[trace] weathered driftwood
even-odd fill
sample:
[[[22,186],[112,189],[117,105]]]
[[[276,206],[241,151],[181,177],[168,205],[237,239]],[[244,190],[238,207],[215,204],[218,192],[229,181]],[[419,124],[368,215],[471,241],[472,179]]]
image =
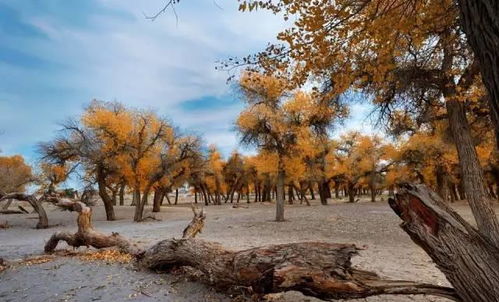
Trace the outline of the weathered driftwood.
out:
[[[87,247],[91,246],[98,249],[103,248],[116,247],[123,251],[140,258],[144,251],[141,247],[122,236],[117,233],[112,233],[111,235],[107,235],[94,230],[92,224],[92,212],[91,208],[81,202],[65,199],[51,198],[47,200],[65,210],[77,212],[78,216],[77,220],[78,230],[76,233],[64,232],[57,232],[52,235],[45,245],[44,249],[46,253],[50,253],[54,251],[60,241],[64,241],[70,246],[76,248],[83,246]],[[193,206],[194,217],[184,231],[183,238],[193,238],[200,232],[204,225],[205,214],[202,209],[199,213]]]
[[[402,229],[407,232],[413,241],[424,249],[446,276],[455,289],[459,297],[465,302],[499,302],[499,249],[482,234],[455,212],[436,194],[423,185],[404,185],[399,190],[394,199],[389,199],[390,206],[403,221],[401,225]]]
[[[169,239],[158,243],[146,251],[140,260],[140,264],[150,269],[161,270],[181,265],[194,267],[204,273],[208,282],[216,288],[224,290],[234,287],[246,287],[255,293],[260,295],[291,290],[297,290],[307,295],[325,299],[352,299],[384,294],[425,294],[442,296],[451,299],[458,300],[453,289],[407,281],[398,281],[382,279],[374,273],[352,268],[350,260],[352,256],[357,254],[358,249],[352,244],[336,244],[316,242],[309,242],[274,245],[239,251],[230,251],[217,244],[197,239]]]
[[[39,220],[36,226],[37,229],[48,228],[48,220],[47,215],[44,208],[43,207],[41,201],[33,195],[26,194],[22,193],[11,193],[3,195],[0,199],[0,201],[11,199],[30,202],[30,204],[38,214],[39,218]]]
[[[110,235],[106,235],[94,230],[92,226],[92,209],[81,202],[60,199],[56,204],[58,206],[66,210],[78,212],[78,216],[77,221],[78,229],[76,233],[64,232],[57,232],[53,234],[44,247],[45,252],[50,253],[54,251],[60,241],[65,241],[70,246],[77,248],[81,246],[91,246],[99,249],[101,248],[116,247],[124,251],[134,255],[139,255],[142,251],[138,246],[117,233],[113,233]]]

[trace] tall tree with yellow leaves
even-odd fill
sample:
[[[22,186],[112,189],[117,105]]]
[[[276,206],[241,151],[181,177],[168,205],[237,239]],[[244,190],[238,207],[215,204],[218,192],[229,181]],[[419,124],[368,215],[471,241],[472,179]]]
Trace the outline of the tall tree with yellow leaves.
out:
[[[293,0],[260,2],[242,1],[241,10],[254,9],[258,7],[269,9],[288,18],[292,16],[297,18],[292,27],[280,33],[277,37],[286,45],[280,46],[270,45],[266,51],[246,59],[247,62],[255,62],[266,71],[277,74],[291,74],[292,83],[299,86],[304,84],[312,75],[333,83],[331,93],[338,95],[349,89],[360,89],[373,95],[375,103],[379,105],[383,114],[388,115],[395,108],[402,106],[424,118],[435,118],[426,116],[428,106],[444,105],[457,149],[465,192],[480,230],[499,246],[499,222],[493,210],[485,188],[484,176],[473,143],[464,100],[474,102],[483,98],[483,91],[479,77],[479,66],[467,44],[459,23],[459,10],[453,1],[357,1],[313,2]]]
[[[86,173],[94,178],[98,186],[98,192],[104,204],[107,220],[116,220],[113,205],[113,200],[107,189],[109,178],[115,178],[120,172],[118,168],[120,159],[125,149],[126,134],[131,126],[131,115],[123,105],[116,103],[93,101],[85,110],[79,120],[69,120],[64,123],[58,137],[48,142],[39,144],[39,151],[43,160],[60,165],[67,165],[81,163]]]
[[[255,146],[260,150],[271,154],[275,154],[277,162],[276,181],[276,221],[284,221],[284,189],[286,173],[285,164],[285,159],[297,156],[310,156],[316,153],[314,142],[315,137],[312,129],[314,120],[320,113],[321,108],[315,106],[312,95],[297,91],[293,95],[289,95],[287,80],[254,72],[246,72],[241,77],[239,82],[242,94],[247,104],[247,108],[239,115],[236,125],[242,137],[242,143]],[[325,108],[327,114],[331,109]]]
[[[262,150],[277,154],[277,185],[276,208],[276,221],[284,221],[284,190],[285,172],[283,162],[283,158],[289,153],[296,142],[296,135],[286,122],[285,115],[283,108],[283,99],[287,90],[287,84],[285,80],[257,73],[248,73],[243,74],[239,82],[243,96],[248,106],[238,117],[236,125],[242,137],[241,142],[248,145],[253,145]]]

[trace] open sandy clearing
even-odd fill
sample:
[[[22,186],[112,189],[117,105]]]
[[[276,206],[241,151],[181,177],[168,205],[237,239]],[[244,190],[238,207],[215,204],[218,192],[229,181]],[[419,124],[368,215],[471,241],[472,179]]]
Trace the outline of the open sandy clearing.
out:
[[[391,278],[413,280],[448,286],[444,277],[420,248],[414,245],[407,235],[398,227],[399,220],[385,202],[372,203],[364,202],[353,204],[335,202],[327,206],[322,206],[314,202],[311,207],[300,205],[287,205],[286,210],[287,221],[282,223],[273,222],[274,205],[267,203],[249,204],[249,208],[233,208],[231,204],[205,208],[208,213],[205,228],[199,238],[218,242],[233,249],[241,249],[269,244],[306,241],[320,241],[346,243],[354,243],[360,246],[366,245],[367,249],[353,259],[355,265]],[[182,281],[178,276],[141,272],[128,265],[97,263],[86,263],[82,265],[75,258],[61,258],[52,262],[9,270],[0,274],[0,301],[126,301],[222,301],[229,298],[198,283]],[[163,220],[140,223],[131,222],[133,207],[116,207],[118,221],[106,222],[102,206],[94,206],[94,226],[102,232],[116,232],[147,245],[166,238],[178,237],[193,214],[186,203],[176,206],[164,207],[157,217]],[[0,257],[15,259],[42,252],[43,244],[53,232],[60,230],[75,230],[75,214],[48,207],[49,222],[55,227],[43,230],[33,230],[35,215],[2,215],[0,221],[8,220],[11,228],[0,231]],[[435,297],[373,297],[361,301],[446,301]],[[284,301],[314,301],[295,293],[287,293]],[[462,203],[454,206],[466,219],[471,219],[470,210]]]

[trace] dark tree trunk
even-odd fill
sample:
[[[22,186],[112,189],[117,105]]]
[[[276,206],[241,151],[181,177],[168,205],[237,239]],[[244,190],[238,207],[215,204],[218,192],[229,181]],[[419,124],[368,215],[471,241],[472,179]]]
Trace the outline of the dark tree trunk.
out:
[[[463,200],[467,197],[465,197],[463,181],[464,180],[460,179],[459,184],[457,186],[457,192],[459,196],[459,200]]]
[[[136,199],[137,195],[132,192],[132,200],[130,205],[132,206],[136,206],[137,205],[137,201]]]
[[[315,200],[315,197],[313,188],[313,184],[311,182],[309,185],[309,189],[311,197],[311,200]]]
[[[139,222],[143,220],[143,214],[145,203],[144,197],[146,194],[144,193],[141,199],[141,196],[139,188],[135,188],[133,194],[134,194],[134,198],[136,201],[134,217],[134,221],[137,222]]]
[[[486,193],[484,177],[472,139],[470,129],[465,112],[464,103],[454,100],[447,100],[446,105],[449,118],[449,123],[454,140],[458,153],[460,169],[466,196],[480,231],[499,247],[499,223],[492,206],[491,202]]]
[[[126,185],[125,184],[121,184],[119,192],[119,202],[120,206],[123,206],[124,204],[124,199],[125,189]]]
[[[326,202],[327,204],[327,199],[328,199],[332,198],[330,186],[331,180],[327,180],[326,182],[325,180],[325,188],[326,198]]]
[[[327,201],[329,188],[328,182],[327,182],[324,180],[318,182],[319,195],[320,199],[322,205],[327,205]]]
[[[118,195],[119,190],[117,187],[111,190],[112,196],[113,206],[116,206],[117,205]]]
[[[354,185],[350,183],[348,185],[348,193],[349,203],[354,203],[355,201],[355,190],[356,192]]]
[[[283,164],[279,164],[278,175],[277,174],[276,203],[276,221],[280,222],[285,220],[284,219],[284,190],[285,174],[284,170],[281,165]]]
[[[454,287],[460,299],[465,302],[499,302],[499,250],[490,239],[490,233],[484,233],[474,228],[455,212],[436,194],[423,185],[405,185],[396,195],[395,199],[390,198],[389,203],[393,210],[403,221],[401,227],[408,233],[412,240],[426,251]]]
[[[289,204],[293,204],[294,197],[293,188],[290,184],[288,187],[288,202]],[[285,196],[284,197],[285,199]]]
[[[438,193],[444,202],[448,202],[448,198],[449,194],[448,189],[448,187],[449,189],[447,172],[445,168],[440,165],[436,167],[435,175],[436,173],[436,181],[437,189]]]
[[[178,194],[179,196],[178,187],[175,191],[175,200],[174,204],[177,205],[178,203]]]
[[[370,173],[369,190],[370,192],[371,202],[376,202],[376,188],[375,184],[376,176],[376,172],[374,171]]]
[[[497,148],[499,149],[499,51],[499,2],[496,0],[458,0],[462,26],[466,34],[468,42],[473,50],[475,56],[478,60],[483,82],[487,90],[491,119],[493,123],[495,131]]]
[[[165,189],[164,196],[166,199],[169,205],[170,205],[172,204],[169,198],[170,189],[167,189],[166,191]]]
[[[307,200],[306,191],[307,187],[305,186],[303,182],[300,182],[300,186],[299,190],[295,187],[295,189],[298,193],[299,191],[300,197],[301,203],[303,203],[303,201],[308,205],[306,206],[310,206],[310,203],[308,199]]]
[[[164,196],[164,190],[160,189],[155,189],[154,193],[153,202],[153,208],[152,212],[160,212],[161,208],[161,204]]]
[[[99,195],[102,200],[103,201],[106,214],[106,219],[109,221],[115,220],[115,216],[112,197],[111,198],[106,190],[106,183],[103,169],[104,168],[99,166],[98,168],[97,166],[97,174],[96,176],[98,185],[98,189]]]

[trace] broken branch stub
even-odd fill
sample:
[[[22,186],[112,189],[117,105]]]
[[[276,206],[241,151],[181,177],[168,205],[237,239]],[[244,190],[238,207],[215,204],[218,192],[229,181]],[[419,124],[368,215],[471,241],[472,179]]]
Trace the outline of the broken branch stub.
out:
[[[202,209],[198,212],[193,204],[191,207],[194,215],[191,221],[184,230],[183,233],[182,238],[193,238],[199,233],[201,233],[202,229],[204,226],[204,221],[206,217],[205,212],[204,214],[204,209]]]

